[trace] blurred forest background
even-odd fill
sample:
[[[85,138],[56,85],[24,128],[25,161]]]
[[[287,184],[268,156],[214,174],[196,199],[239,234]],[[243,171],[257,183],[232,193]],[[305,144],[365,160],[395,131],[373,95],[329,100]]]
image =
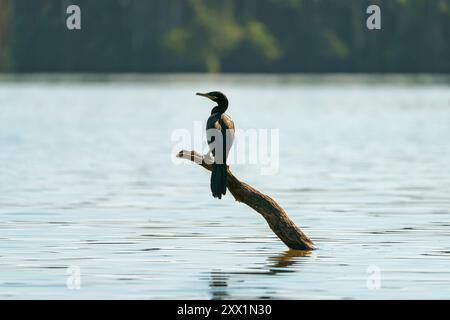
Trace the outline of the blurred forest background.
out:
[[[450,0],[93,0],[0,0],[0,72],[90,72],[94,73],[113,72],[282,72],[412,72],[450,73]],[[380,5],[382,13],[382,30],[367,30],[366,25],[366,9],[371,4]],[[70,31],[66,27],[66,7],[74,3],[81,7],[81,30]]]

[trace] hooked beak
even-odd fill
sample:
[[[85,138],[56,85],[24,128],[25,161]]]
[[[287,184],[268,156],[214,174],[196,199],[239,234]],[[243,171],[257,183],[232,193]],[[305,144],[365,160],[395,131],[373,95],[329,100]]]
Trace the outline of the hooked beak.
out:
[[[196,93],[196,95],[205,97],[213,101],[217,98],[216,97],[208,95],[209,94],[200,93]]]

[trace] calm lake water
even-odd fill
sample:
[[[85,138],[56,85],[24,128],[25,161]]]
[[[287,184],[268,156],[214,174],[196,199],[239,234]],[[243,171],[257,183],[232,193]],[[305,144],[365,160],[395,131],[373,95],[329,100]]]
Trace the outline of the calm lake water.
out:
[[[2,77],[0,88],[0,298],[162,299],[166,298],[233,299],[275,298],[284,299],[450,298],[450,81],[448,77],[289,76],[283,77],[194,76],[126,77],[107,78],[26,78]],[[171,160],[175,144],[171,135],[178,128],[194,131],[194,121],[205,121],[213,104],[193,94],[216,89],[226,92],[230,100],[229,112],[238,128],[280,129],[279,171],[273,175],[261,175],[259,164],[236,164],[231,167],[237,177],[276,199],[289,215],[314,241],[319,249],[312,252],[290,252],[270,230],[262,217],[243,204],[236,203],[229,193],[222,201],[211,198],[209,187],[209,172],[193,164],[175,165]]]

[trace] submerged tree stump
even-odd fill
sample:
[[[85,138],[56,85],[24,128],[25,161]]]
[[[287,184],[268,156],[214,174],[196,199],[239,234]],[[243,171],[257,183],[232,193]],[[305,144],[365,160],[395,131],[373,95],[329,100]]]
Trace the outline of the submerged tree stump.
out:
[[[228,168],[227,173],[227,188],[234,197],[236,201],[244,203],[262,215],[269,225],[272,231],[277,235],[280,240],[286,244],[289,248],[297,250],[311,250],[315,249],[313,242],[295,224],[288,216],[281,206],[268,196],[260,192],[251,186],[237,179]],[[212,170],[212,165],[207,163],[202,155],[194,151],[180,151],[176,157],[189,160],[196,163],[210,171]]]

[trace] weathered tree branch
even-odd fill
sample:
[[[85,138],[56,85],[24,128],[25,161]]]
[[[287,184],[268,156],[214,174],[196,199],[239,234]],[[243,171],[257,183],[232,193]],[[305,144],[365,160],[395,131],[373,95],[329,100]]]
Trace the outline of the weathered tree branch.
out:
[[[231,172],[228,167],[227,174],[227,188],[233,196],[236,201],[244,203],[254,209],[264,217],[271,229],[278,237],[282,241],[291,249],[302,250],[311,250],[315,249],[313,242],[302,232],[288,216],[282,208],[270,197],[258,191],[251,186],[238,180]],[[208,170],[212,171],[212,165],[207,163],[202,155],[194,151],[179,151],[177,157],[189,160],[198,164]]]

